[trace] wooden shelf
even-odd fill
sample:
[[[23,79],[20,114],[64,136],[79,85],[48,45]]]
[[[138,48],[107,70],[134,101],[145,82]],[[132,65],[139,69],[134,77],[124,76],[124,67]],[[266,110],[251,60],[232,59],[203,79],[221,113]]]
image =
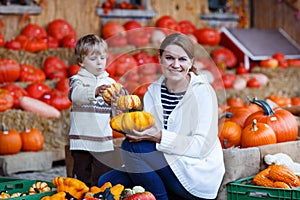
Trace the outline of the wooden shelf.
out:
[[[19,15],[26,14],[40,14],[41,12],[41,7],[36,5],[15,5],[11,4],[13,5],[0,5],[0,14],[15,14]]]
[[[119,18],[139,19],[143,19],[148,20],[156,16],[156,12],[155,12],[152,10],[134,10],[118,9],[110,10],[106,13],[105,14],[102,8],[97,8],[96,10],[96,14],[99,16],[104,19]]]

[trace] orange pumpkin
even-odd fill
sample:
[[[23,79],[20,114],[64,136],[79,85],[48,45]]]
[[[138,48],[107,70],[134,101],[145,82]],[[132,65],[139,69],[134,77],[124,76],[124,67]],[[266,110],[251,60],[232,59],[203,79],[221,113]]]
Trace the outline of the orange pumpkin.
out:
[[[275,95],[273,94],[274,95],[269,95],[268,98],[270,100],[277,104],[279,107],[290,106],[291,104],[291,99],[287,97]]]
[[[21,132],[20,134],[22,141],[22,150],[25,151],[39,151],[43,149],[44,142],[44,138],[40,130],[39,130],[35,128],[31,128]]]
[[[237,97],[232,97],[230,98],[229,98],[225,101],[227,102],[227,106],[234,107],[243,107],[244,105],[243,100],[241,98]]]
[[[220,142],[221,142],[222,148],[227,148],[240,146],[241,136],[242,129],[241,128],[237,123],[230,121],[224,121],[219,124],[219,134],[218,134]]]
[[[115,21],[109,21],[105,23],[102,28],[102,36],[105,40],[106,39],[113,36],[122,35],[126,35],[125,28],[119,23]]]
[[[14,98],[13,97],[9,91],[5,89],[0,89],[0,112],[2,112],[13,107],[14,102]]]
[[[291,105],[294,106],[300,106],[300,97],[298,96],[292,96],[291,99]]]
[[[124,138],[125,137],[124,134],[121,133],[117,131],[113,130],[112,131],[113,136],[114,140],[116,138]]]
[[[230,121],[232,121],[236,123],[242,128],[244,128],[244,124],[248,116],[251,115],[250,109],[249,111],[247,108],[243,107],[231,107],[226,110],[227,112],[231,112],[233,116],[231,117]]]
[[[15,154],[20,152],[22,147],[22,142],[21,137],[19,132],[13,129],[9,129],[11,130],[6,130],[0,131],[0,155],[4,155]]]
[[[288,111],[281,108],[276,108],[272,109],[268,103],[262,100],[254,99],[250,102],[258,105],[264,110],[253,113],[247,118],[245,122],[245,126],[248,125],[252,124],[252,122],[255,118],[258,122],[261,122],[269,125],[274,131],[276,135],[277,141],[279,143],[281,142],[294,141],[297,139],[298,135],[298,124],[296,119],[292,113]]]
[[[264,145],[271,144],[275,144],[277,141],[275,133],[272,128],[268,125],[264,123],[258,122],[254,118],[253,123],[247,126],[242,130],[241,143],[242,148],[254,147]]]
[[[244,107],[246,108],[252,113],[262,110],[263,109],[259,106],[255,104],[250,104],[252,103],[248,104],[245,104]]]

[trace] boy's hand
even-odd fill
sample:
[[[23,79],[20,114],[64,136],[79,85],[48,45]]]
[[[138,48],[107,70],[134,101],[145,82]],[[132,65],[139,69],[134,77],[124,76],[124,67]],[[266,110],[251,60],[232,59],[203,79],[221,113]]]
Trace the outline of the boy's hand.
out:
[[[95,97],[102,96],[105,90],[109,88],[111,86],[109,85],[102,85],[98,87],[97,88],[95,92]]]

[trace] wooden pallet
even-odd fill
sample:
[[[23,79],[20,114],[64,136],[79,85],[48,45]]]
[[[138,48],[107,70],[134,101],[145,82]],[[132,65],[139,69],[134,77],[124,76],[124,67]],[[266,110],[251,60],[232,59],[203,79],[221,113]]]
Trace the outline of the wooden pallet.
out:
[[[9,176],[15,173],[21,172],[32,171],[39,171],[51,169],[52,165],[53,162],[63,160],[65,159],[65,154],[64,149],[59,149],[56,151],[45,151],[47,150],[36,152],[21,152],[17,154],[11,155],[0,156],[0,175]]]

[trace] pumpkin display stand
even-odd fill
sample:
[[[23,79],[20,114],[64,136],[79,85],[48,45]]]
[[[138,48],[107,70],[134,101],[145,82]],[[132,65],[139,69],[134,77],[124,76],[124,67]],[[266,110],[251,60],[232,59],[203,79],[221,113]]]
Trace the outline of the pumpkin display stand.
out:
[[[52,119],[38,116],[38,115],[18,109],[10,109],[0,113],[0,122],[8,129],[14,129],[20,132],[32,127],[39,129],[42,133],[44,137],[44,143],[43,150],[38,152],[21,152],[17,154],[11,155],[0,156],[0,175],[7,175],[18,172],[29,171],[36,171],[49,169],[52,167],[52,163],[56,161],[60,161],[65,159],[65,146],[67,143],[67,136],[69,128],[69,109],[62,110],[59,118]],[[15,60],[21,64],[28,64],[42,68],[44,61],[50,56],[55,56],[64,61],[67,66],[71,64],[75,63],[74,49],[68,48],[61,48],[49,49],[35,53],[32,53],[20,50],[19,51],[9,50],[5,48],[0,48],[0,58],[10,58]],[[46,80],[45,84],[53,88],[58,80]],[[30,83],[26,82],[15,82],[15,84],[24,88]]]
[[[69,110],[65,110],[61,111],[61,117],[56,119],[50,119],[42,117],[32,113],[16,109],[13,109],[0,113],[0,120],[5,126],[9,130],[14,129],[20,132],[32,127],[39,129],[42,133],[44,137],[44,145],[42,151],[34,152],[21,152],[16,154],[10,155],[6,155],[0,156],[0,175],[9,175],[13,173],[27,171],[37,171],[41,170],[50,169],[54,161],[59,161],[65,159],[65,153],[64,148],[67,142],[67,130],[69,130]]]
[[[288,155],[292,158],[294,162],[300,162],[299,152],[300,150],[300,140],[295,140],[297,141],[286,142],[261,146],[257,147],[245,148],[233,148],[223,149],[224,159],[226,172],[224,176],[223,181],[221,185],[217,199],[222,200],[227,199],[227,184],[234,181],[247,177],[253,176],[263,169],[264,169],[268,166],[264,162],[264,156],[268,154],[284,153]]]

